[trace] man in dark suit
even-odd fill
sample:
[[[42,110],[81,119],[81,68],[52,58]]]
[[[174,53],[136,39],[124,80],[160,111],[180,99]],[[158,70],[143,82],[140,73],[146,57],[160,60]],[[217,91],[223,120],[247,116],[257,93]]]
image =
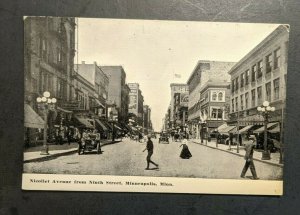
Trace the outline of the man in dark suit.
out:
[[[252,174],[254,180],[260,179],[257,176],[254,164],[253,159],[254,148],[256,144],[256,139],[254,135],[250,135],[247,141],[245,141],[245,148],[246,152],[244,158],[246,161],[240,177],[243,178],[244,178],[247,171],[249,167]]]
[[[143,151],[143,153],[146,149],[148,152],[148,154],[146,158],[147,162],[147,165],[146,170],[149,170],[149,167],[150,163],[154,164],[158,169],[158,164],[157,164],[151,160],[151,157],[153,153],[153,147],[154,149],[153,143],[151,139],[151,135],[148,135],[148,139],[146,147]]]

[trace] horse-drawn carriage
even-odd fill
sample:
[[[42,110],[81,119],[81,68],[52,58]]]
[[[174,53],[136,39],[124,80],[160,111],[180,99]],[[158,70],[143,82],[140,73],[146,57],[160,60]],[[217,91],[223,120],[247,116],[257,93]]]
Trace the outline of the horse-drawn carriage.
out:
[[[83,154],[88,151],[88,152],[95,151],[96,151],[98,155],[99,154],[103,153],[101,151],[100,138],[100,134],[98,133],[83,132],[82,137],[80,142],[79,140],[78,152],[79,156],[81,154]]]
[[[169,134],[164,132],[163,131],[160,135],[159,139],[159,143],[169,143]]]

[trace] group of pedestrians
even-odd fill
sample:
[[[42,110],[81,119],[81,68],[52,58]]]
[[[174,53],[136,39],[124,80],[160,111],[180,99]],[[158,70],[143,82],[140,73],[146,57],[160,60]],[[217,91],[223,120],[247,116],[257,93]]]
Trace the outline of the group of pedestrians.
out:
[[[253,156],[254,150],[256,143],[256,139],[254,135],[249,135],[244,142],[245,152],[245,157],[244,155],[245,163],[240,176],[241,178],[245,178],[246,173],[249,168],[252,174],[252,179],[256,180],[258,179],[255,167],[253,160]],[[148,153],[146,158],[147,164],[146,170],[149,170],[150,163],[154,165],[158,169],[159,165],[150,159],[153,154],[154,147],[153,143],[151,139],[151,134],[146,137],[148,138],[146,147],[143,151],[143,152],[147,150]],[[188,140],[184,139],[179,147],[183,146],[181,152],[179,156],[183,159],[188,159],[192,157],[192,155],[189,149],[188,144]]]

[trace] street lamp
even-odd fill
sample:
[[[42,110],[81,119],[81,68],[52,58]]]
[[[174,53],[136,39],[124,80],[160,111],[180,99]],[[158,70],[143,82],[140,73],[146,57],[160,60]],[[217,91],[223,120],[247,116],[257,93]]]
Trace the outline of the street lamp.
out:
[[[48,149],[49,150],[47,142],[47,134],[48,116],[49,108],[53,107],[57,101],[56,98],[50,98],[50,92],[46,91],[43,93],[43,97],[37,97],[36,101],[37,101],[39,108],[43,110],[44,114],[44,128],[43,143],[43,147],[40,154],[43,155],[49,155]]]
[[[270,113],[275,111],[275,107],[272,107],[270,106],[268,101],[264,101],[262,106],[257,107],[258,112],[262,113],[262,114],[264,118],[264,151],[262,153],[262,160],[270,160],[270,153],[267,148],[267,128],[268,120]]]

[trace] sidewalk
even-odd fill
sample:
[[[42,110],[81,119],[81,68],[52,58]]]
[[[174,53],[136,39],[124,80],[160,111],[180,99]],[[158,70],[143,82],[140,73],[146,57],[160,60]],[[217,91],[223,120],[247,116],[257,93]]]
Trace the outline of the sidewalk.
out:
[[[72,154],[76,152],[77,152],[78,147],[78,143],[73,142],[69,146],[67,142],[62,145],[49,144],[49,155],[42,155],[40,154],[43,147],[41,144],[41,146],[31,147],[27,149],[24,150],[24,160],[23,158],[24,163],[41,161],[42,160],[56,157],[66,155]],[[121,140],[115,140],[115,142],[112,142],[112,140],[102,140],[101,142],[101,146],[112,144],[117,142],[121,142]]]
[[[245,152],[244,148],[240,146],[239,149],[239,153],[237,153],[237,146],[231,146],[231,150],[229,149],[229,145],[222,144],[218,144],[218,147],[216,147],[216,141],[213,140],[209,142],[208,141],[206,146],[206,140],[203,140],[203,143],[201,144],[201,140],[197,139],[191,139],[189,140],[197,144],[198,144],[211,148],[215,149],[229,153],[242,157],[244,157],[245,153]],[[254,151],[253,158],[256,162],[257,161],[273,165],[281,167],[283,167],[283,164],[279,164],[280,154],[279,152],[273,153],[271,153],[271,159],[269,160],[261,160],[262,152],[257,150]]]

